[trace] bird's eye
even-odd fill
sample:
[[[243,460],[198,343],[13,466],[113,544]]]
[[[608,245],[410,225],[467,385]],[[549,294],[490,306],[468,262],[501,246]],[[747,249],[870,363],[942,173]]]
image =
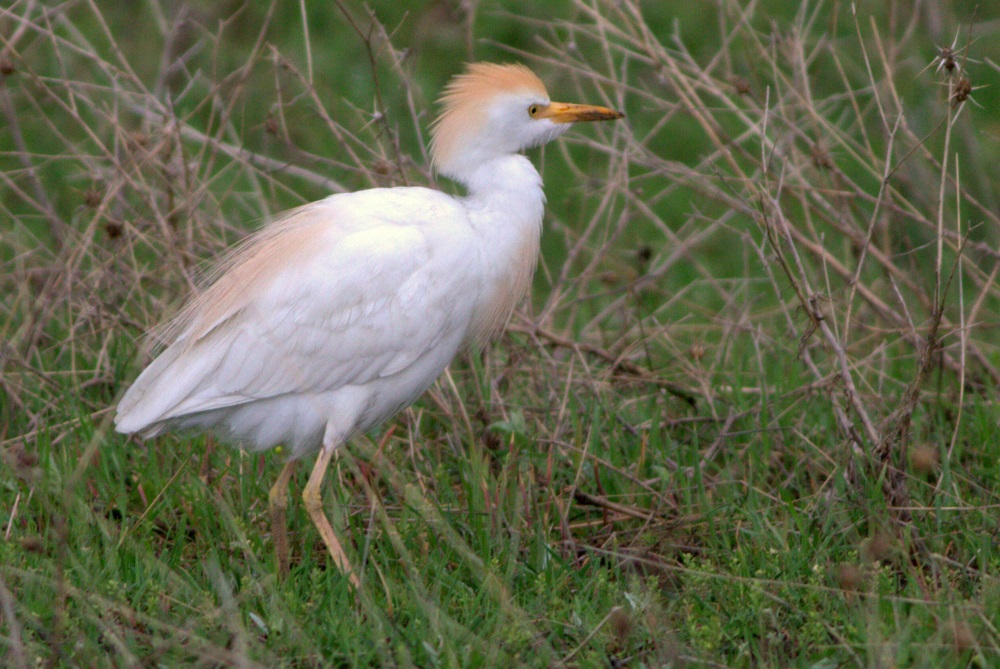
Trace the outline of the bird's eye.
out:
[[[540,110],[539,106],[536,104],[532,104],[528,109],[529,116],[533,117],[537,116]]]

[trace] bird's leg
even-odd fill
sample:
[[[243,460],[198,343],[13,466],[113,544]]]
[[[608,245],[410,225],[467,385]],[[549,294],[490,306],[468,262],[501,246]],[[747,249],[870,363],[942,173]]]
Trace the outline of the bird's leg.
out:
[[[279,577],[283,579],[289,572],[289,559],[286,518],[285,513],[287,506],[287,489],[296,464],[295,460],[287,461],[269,492],[269,510],[271,518],[273,542],[278,566]]]
[[[303,500],[307,511],[320,534],[330,554],[340,570],[346,575],[354,587],[358,588],[360,583],[352,568],[345,552],[332,527],[323,511],[320,487],[330,460],[335,449],[324,444],[317,459],[311,474],[303,492]]]

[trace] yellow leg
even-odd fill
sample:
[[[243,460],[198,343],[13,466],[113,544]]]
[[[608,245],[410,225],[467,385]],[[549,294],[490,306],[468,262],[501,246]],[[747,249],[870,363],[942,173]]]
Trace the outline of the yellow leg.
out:
[[[278,566],[278,573],[280,578],[285,578],[289,572],[289,556],[287,536],[287,528],[285,512],[287,507],[287,489],[297,461],[287,461],[269,493],[269,510],[271,517],[273,542]]]
[[[320,487],[330,460],[335,449],[324,446],[320,452],[308,481],[303,492],[303,500],[307,511],[320,534],[331,556],[338,567],[348,578],[355,588],[360,586],[359,580],[354,572],[338,538],[323,511]]]

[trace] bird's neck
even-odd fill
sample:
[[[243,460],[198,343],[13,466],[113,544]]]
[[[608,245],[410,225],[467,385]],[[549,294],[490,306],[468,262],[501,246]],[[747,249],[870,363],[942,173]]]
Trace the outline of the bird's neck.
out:
[[[520,155],[505,155],[480,164],[477,168],[460,176],[459,181],[468,189],[467,203],[475,208],[481,208],[508,213],[503,218],[517,219],[517,223],[532,224],[540,229],[545,201],[541,176],[528,159]]]
[[[495,159],[484,164],[461,180],[468,190],[468,196],[464,200],[471,226],[478,232],[482,243],[480,259],[483,280],[469,334],[471,341],[483,344],[501,331],[517,303],[530,286],[538,256],[545,199],[540,175],[525,157],[512,155]]]

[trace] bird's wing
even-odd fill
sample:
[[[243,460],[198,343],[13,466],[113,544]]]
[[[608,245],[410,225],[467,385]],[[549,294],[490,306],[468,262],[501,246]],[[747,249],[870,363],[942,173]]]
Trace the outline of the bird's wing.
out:
[[[477,287],[471,271],[474,261],[472,238],[463,210],[453,199],[426,189],[390,189],[336,196],[302,209],[267,229],[224,264],[224,272],[215,283],[182,314],[177,339],[142,373],[119,404],[116,421],[119,431],[132,432],[184,415],[290,393],[324,392],[398,373],[422,357],[441,340],[467,328]]]

